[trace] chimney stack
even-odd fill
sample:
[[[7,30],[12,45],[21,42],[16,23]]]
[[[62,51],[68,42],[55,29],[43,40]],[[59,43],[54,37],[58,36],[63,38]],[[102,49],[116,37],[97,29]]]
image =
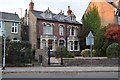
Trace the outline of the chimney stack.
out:
[[[70,6],[68,6],[68,9],[67,14],[70,15],[71,15],[72,11],[71,9],[70,11]]]
[[[31,1],[29,4],[29,10],[34,10],[34,2],[33,4],[32,0]]]

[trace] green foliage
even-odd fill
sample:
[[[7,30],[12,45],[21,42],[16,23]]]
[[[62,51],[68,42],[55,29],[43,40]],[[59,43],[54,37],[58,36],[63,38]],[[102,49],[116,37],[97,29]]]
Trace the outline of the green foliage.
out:
[[[83,49],[81,53],[82,57],[90,57],[90,49],[85,49],[84,50]],[[92,57],[96,57],[97,54],[95,50],[92,50]]]
[[[30,63],[33,61],[34,57],[34,55],[32,51],[31,44],[26,42],[12,42],[8,41],[6,45],[6,63],[9,64],[17,65],[21,64]]]
[[[69,54],[64,55],[64,58],[74,58],[75,56],[75,55],[71,53],[67,53]]]
[[[101,28],[100,31],[99,29],[95,35],[94,40],[95,38],[94,44],[94,48],[96,51],[97,55],[95,56],[103,57],[101,56],[106,56],[106,48],[108,47],[109,43],[106,39],[105,40],[104,34],[106,30],[106,27],[103,27],[105,28]]]
[[[89,57],[90,55],[90,49],[85,49],[84,51],[83,49],[81,53],[82,57]]]
[[[114,58],[119,57],[120,57],[120,44],[116,43],[112,43],[111,46],[110,44],[106,50],[107,57],[113,58],[112,57]]]
[[[60,49],[62,49],[62,54],[64,58],[74,58],[76,56],[73,54],[68,52],[66,47],[62,46],[58,46],[60,47],[57,47],[56,52],[56,57],[60,57]]]
[[[82,36],[81,34],[81,45],[82,43],[81,48],[82,50],[86,48],[87,48],[85,43],[86,39],[86,37],[90,31],[92,31],[94,35],[95,35],[98,30],[100,29],[101,25],[101,21],[99,16],[97,7],[94,6],[91,8],[90,9],[86,14],[84,17],[82,22],[83,22],[82,34],[81,32]]]
[[[92,9],[91,7],[90,9],[86,14],[83,20],[83,26],[87,28],[88,28],[93,31],[93,34],[97,34],[95,33],[100,29],[101,25],[101,21],[99,15],[97,7],[93,5]],[[86,29],[85,28],[85,30],[86,30]]]

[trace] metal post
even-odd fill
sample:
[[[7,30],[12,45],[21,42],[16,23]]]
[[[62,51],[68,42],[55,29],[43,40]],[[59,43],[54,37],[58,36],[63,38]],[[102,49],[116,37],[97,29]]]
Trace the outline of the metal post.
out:
[[[5,57],[6,45],[6,32],[5,29],[3,34],[4,42],[4,48],[3,61],[3,65],[2,69],[5,70]]]
[[[48,65],[50,65],[50,48],[48,48]]]
[[[91,66],[92,64],[92,37],[90,37],[90,50],[91,62]]]
[[[61,61],[61,65],[63,65],[63,57],[62,52],[62,48],[60,48],[60,53]]]

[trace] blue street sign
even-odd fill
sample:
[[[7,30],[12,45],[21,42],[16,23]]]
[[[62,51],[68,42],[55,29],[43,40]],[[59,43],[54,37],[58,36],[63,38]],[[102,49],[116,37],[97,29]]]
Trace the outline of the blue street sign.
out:
[[[87,37],[86,38],[86,45],[94,45],[94,37],[91,31],[90,31]]]

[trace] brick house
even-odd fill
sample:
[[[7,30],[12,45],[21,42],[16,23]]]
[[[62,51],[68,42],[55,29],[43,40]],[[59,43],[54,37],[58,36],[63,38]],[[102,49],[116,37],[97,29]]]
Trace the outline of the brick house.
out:
[[[16,41],[21,40],[20,34],[21,34],[20,20],[19,16],[17,15],[19,14],[14,13],[0,12],[0,36],[2,36],[2,31],[5,30],[6,30],[6,36],[9,37],[10,40],[12,41]]]
[[[40,11],[34,10],[34,3],[31,1],[29,5],[28,18],[28,20],[27,21],[27,16],[26,19],[26,24],[27,22],[28,21],[29,29],[29,40],[33,47],[35,47],[37,49],[43,49],[45,47],[49,47],[52,52],[56,51],[56,47],[61,45],[66,47],[68,51],[73,52],[73,51],[80,54],[80,34],[81,26],[82,26],[77,20],[76,22],[76,17],[73,13],[71,9],[70,11],[70,6],[68,6],[68,12],[67,10],[68,15],[64,15],[64,13],[65,12],[61,11],[57,14],[53,13],[52,12],[48,7],[48,9],[44,11]],[[25,14],[27,15],[27,10]]]
[[[95,0],[91,0],[91,1],[88,6],[84,14],[84,15],[89,11],[90,7],[93,7],[93,5],[97,7],[98,8],[98,12],[101,19],[101,25],[103,26],[107,26],[108,24],[112,24],[117,23],[115,13],[116,15],[116,10],[112,5],[107,2],[105,1],[107,0],[102,0],[100,3],[98,0],[98,2]],[[120,3],[117,1],[114,3],[117,5]]]

